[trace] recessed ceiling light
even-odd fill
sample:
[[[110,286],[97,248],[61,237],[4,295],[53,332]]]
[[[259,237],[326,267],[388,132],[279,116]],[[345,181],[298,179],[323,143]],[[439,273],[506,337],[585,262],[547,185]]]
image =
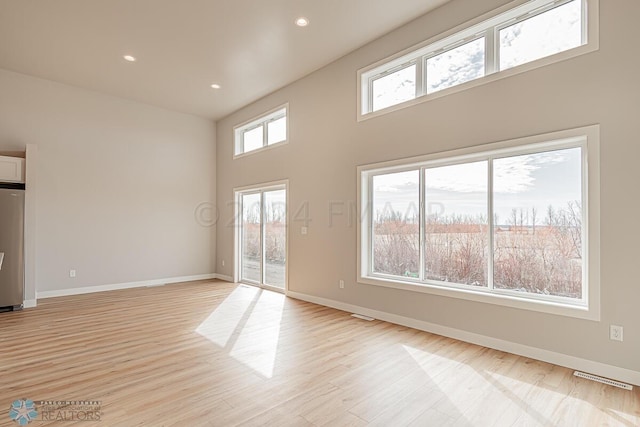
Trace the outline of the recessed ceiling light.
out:
[[[126,61],[131,62],[135,62],[136,60],[137,59],[133,56],[129,55],[124,55],[123,57]]]
[[[211,88],[215,89],[219,89],[222,87],[218,84],[213,84],[212,83]]]
[[[305,17],[298,17],[295,22],[297,26],[302,27],[307,27],[305,26],[309,25],[309,20]]]

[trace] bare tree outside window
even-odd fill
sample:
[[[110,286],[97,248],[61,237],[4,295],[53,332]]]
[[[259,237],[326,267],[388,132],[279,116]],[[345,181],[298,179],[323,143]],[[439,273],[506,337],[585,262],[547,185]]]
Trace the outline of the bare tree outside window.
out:
[[[373,272],[387,275],[520,292],[578,299],[582,299],[583,263],[582,148],[577,147],[436,167],[426,167],[413,170],[373,176],[372,236]],[[424,192],[424,224],[420,225],[420,191]],[[428,205],[438,205],[440,210],[428,212]],[[490,169],[493,174],[490,189],[489,178]],[[421,272],[420,253],[424,257]],[[421,184],[420,173],[424,174]]]

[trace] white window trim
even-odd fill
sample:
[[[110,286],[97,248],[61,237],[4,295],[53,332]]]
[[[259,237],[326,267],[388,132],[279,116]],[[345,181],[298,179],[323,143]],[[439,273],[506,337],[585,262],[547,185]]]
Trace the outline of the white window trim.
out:
[[[596,321],[600,321],[600,216],[599,155],[599,124],[585,127],[488,144],[479,146],[411,158],[361,166],[357,168],[358,178],[357,182],[359,222],[357,229],[357,254],[358,272],[357,281],[363,284],[424,293],[541,312]],[[444,164],[465,159],[477,159],[482,156],[495,155],[503,151],[511,153],[535,144],[537,152],[546,142],[555,148],[563,142],[575,145],[576,138],[586,138],[584,145],[586,150],[583,160],[583,203],[587,207],[584,211],[585,247],[585,278],[587,284],[581,305],[559,298],[537,299],[532,295],[520,296],[513,292],[499,292],[428,281],[418,283],[410,279],[370,273],[371,261],[363,259],[370,255],[370,227],[371,217],[368,204],[371,199],[370,177],[382,170],[399,171],[415,168],[427,163],[431,166],[436,163]]]
[[[289,142],[289,104],[285,103],[262,114],[237,125],[233,129],[233,159],[246,156],[276,147],[279,147]],[[261,125],[263,126],[263,147],[247,152],[243,151],[243,133]],[[268,144],[267,124],[278,119],[286,117],[286,131],[285,140],[269,145]],[[238,147],[242,148],[239,153]],[[281,114],[284,109],[284,115]]]
[[[494,61],[485,63],[485,76],[429,94],[423,88],[422,82],[425,78],[422,69],[423,59],[432,56],[483,36],[497,26],[508,26],[528,18],[529,14],[522,16],[521,6],[530,6],[534,8],[533,15],[541,13],[540,8],[545,10],[570,0],[516,0],[463,24],[359,70],[357,74],[357,120],[362,121],[465,90],[592,52],[599,50],[599,0],[583,0],[583,14],[587,17],[583,21],[582,35],[584,44],[574,48],[500,71],[497,70],[499,55],[493,55]],[[370,81],[376,80],[384,71],[413,63],[418,64],[416,88],[416,98],[375,111],[371,111],[372,98]],[[496,47],[491,43],[487,43],[487,53],[496,51]]]

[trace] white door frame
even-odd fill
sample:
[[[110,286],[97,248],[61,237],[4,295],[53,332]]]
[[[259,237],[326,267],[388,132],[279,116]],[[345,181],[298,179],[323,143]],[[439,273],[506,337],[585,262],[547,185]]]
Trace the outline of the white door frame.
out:
[[[234,267],[233,278],[235,283],[241,282],[241,249],[242,209],[242,195],[250,193],[262,193],[273,190],[284,189],[285,191],[286,214],[285,225],[286,229],[285,234],[285,284],[284,288],[280,288],[263,284],[247,283],[247,284],[283,293],[288,291],[288,282],[289,236],[289,180],[281,180],[241,187],[237,187],[233,189],[234,193]],[[264,215],[261,205],[262,227],[264,227]],[[262,277],[261,281],[265,280]]]

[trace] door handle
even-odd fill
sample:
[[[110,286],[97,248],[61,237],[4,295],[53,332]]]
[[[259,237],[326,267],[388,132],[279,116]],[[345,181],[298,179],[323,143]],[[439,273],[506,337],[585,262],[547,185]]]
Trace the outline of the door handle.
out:
[[[0,271],[2,268],[2,266],[5,253],[4,252],[0,252]]]

